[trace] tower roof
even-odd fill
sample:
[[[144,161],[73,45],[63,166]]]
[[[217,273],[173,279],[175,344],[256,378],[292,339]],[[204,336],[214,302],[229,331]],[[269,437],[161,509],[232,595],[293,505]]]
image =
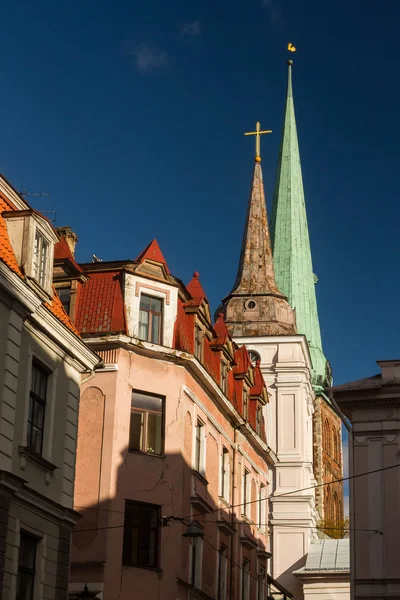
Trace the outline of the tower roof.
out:
[[[278,288],[275,279],[262,173],[261,162],[256,158],[251,188],[237,277],[232,291],[224,300],[218,312],[223,311],[230,334],[234,336],[291,334],[295,332],[295,319],[294,314],[285,297]]]
[[[327,362],[323,353],[315,289],[316,280],[313,271],[300,157],[295,115],[292,85],[292,61],[288,61],[288,81],[286,105],[282,137],[274,191],[271,227],[271,233],[276,281],[279,287],[287,297],[291,306],[296,310],[297,332],[304,334],[309,344],[313,367],[313,383],[322,385],[326,383]]]

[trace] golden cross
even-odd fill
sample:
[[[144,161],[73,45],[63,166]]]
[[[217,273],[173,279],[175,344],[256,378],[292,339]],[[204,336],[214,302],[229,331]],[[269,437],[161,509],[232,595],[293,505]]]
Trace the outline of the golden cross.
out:
[[[261,131],[259,122],[257,122],[256,127],[256,131],[252,132],[248,132],[244,134],[245,136],[254,135],[256,136],[256,155],[255,159],[257,163],[261,161],[260,150],[260,136],[263,134],[267,134],[272,133],[272,130],[269,130]]]

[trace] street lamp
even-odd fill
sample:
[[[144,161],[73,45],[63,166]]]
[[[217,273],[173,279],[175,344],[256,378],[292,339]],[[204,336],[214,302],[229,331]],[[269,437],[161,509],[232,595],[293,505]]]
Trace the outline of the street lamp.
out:
[[[191,520],[187,525],[187,529],[182,535],[184,537],[189,539],[192,545],[196,545],[198,540],[204,538],[204,534],[203,530],[201,526],[197,521]]]
[[[81,599],[82,600],[87,600],[96,599],[97,593],[99,592],[95,591],[90,591],[86,583],[83,590],[83,591],[76,593],[76,597]]]

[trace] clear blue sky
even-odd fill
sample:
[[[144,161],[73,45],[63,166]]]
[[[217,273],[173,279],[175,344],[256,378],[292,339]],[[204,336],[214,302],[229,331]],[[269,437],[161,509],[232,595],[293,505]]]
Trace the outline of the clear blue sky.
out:
[[[235,280],[253,163],[253,140],[242,136],[258,121],[274,133],[262,142],[264,177],[270,207],[285,99],[287,42],[295,44],[294,93],[315,274],[319,277],[317,291],[325,355],[331,360],[336,384],[377,372],[376,359],[399,357],[399,189],[400,90],[398,77],[400,8],[399,1],[353,0],[329,2],[282,0],[202,0],[198,2],[154,0],[61,2],[15,0],[2,7],[1,94],[0,107],[1,133],[0,170],[18,189],[52,194],[49,198],[27,198],[40,210],[56,210],[56,226],[69,225],[79,234],[78,259],[86,262],[94,252],[104,260],[134,258],[153,237],[157,238],[173,273],[187,282],[197,269],[214,310]]]

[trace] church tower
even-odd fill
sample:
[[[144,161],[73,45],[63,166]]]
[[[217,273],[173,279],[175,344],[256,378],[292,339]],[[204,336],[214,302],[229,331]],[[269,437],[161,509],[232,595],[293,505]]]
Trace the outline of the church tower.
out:
[[[223,301],[217,312],[223,314],[229,331],[238,345],[246,345],[253,360],[259,362],[269,392],[269,404],[264,408],[271,464],[269,485],[272,576],[276,579],[297,598],[302,598],[302,586],[293,572],[303,564],[315,531],[317,518],[314,490],[312,415],[314,410],[314,394],[311,377],[311,361],[309,348],[305,336],[297,333],[295,312],[276,283],[266,208],[259,144],[260,128],[257,123],[256,136],[256,155],[237,276],[233,289]]]
[[[308,227],[299,148],[295,115],[292,82],[292,61],[288,61],[288,82],[285,115],[274,192],[271,225],[271,233],[275,275],[278,286],[288,299],[291,306],[296,312],[297,331],[306,336],[310,351],[312,363],[312,382],[316,395],[314,421],[314,466],[316,481],[320,484],[342,478],[341,421],[324,393],[324,389],[332,383],[330,366],[323,352],[315,288],[317,279],[313,272],[311,250]],[[320,516],[329,522],[343,519],[343,493],[341,483],[317,489],[316,500]]]

